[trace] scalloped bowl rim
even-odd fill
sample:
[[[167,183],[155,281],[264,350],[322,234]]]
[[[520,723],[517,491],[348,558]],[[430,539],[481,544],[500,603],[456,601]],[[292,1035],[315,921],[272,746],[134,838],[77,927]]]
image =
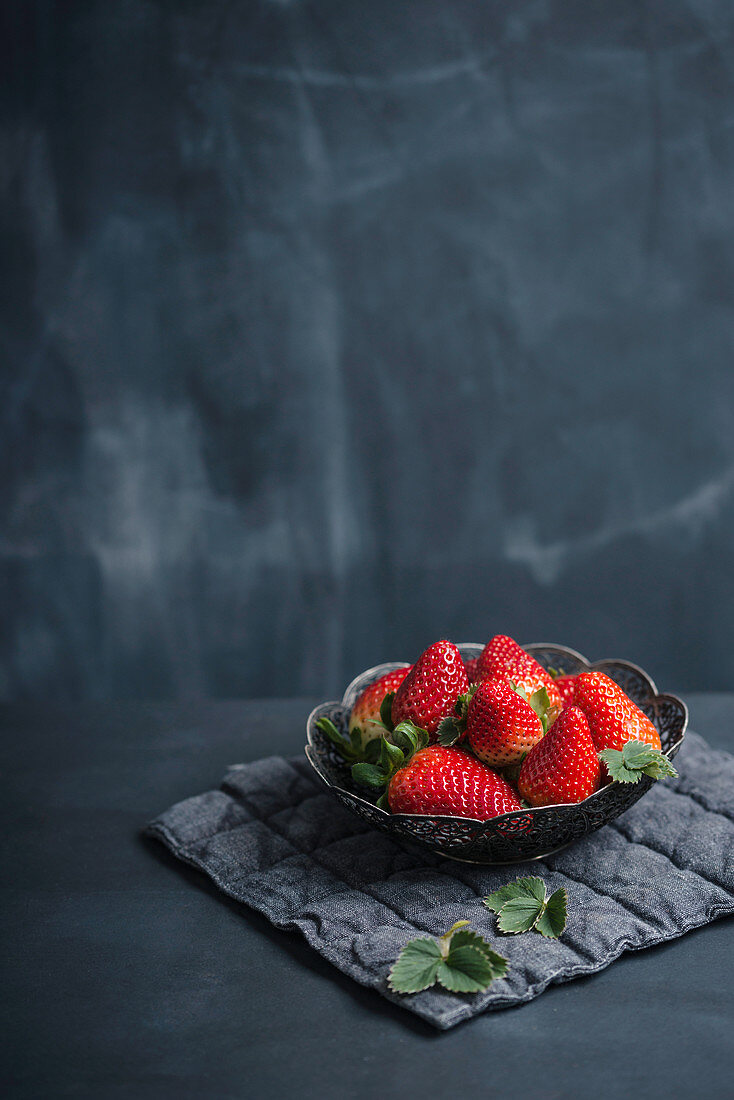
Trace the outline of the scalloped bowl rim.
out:
[[[409,666],[409,662],[383,662],[362,672],[351,681],[345,690],[342,700],[332,700],[323,702],[314,707],[308,716],[306,724],[308,743],[305,748],[305,753],[311,765],[322,780],[329,788],[339,790],[366,807],[383,815],[387,821],[404,821],[420,823],[425,815],[393,813],[384,810],[352,790],[335,783],[322,774],[314,758],[316,754],[311,737],[312,727],[316,719],[326,708],[350,706],[349,700],[359,684],[367,685],[393,669]],[[652,700],[671,700],[681,708],[683,718],[680,731],[676,739],[665,752],[666,756],[679,749],[685,737],[689,716],[688,707],[679,697],[670,693],[658,692],[655,682],[641,666],[622,658],[604,658],[592,663],[577,651],[564,645],[549,643],[529,643],[522,646],[529,652],[549,648],[564,652],[593,671],[597,666],[612,664],[632,669],[650,686]],[[434,814],[428,815],[434,820],[470,823],[481,826],[491,822],[519,819],[527,815],[542,816],[545,811],[554,811],[564,807],[571,808],[589,804],[619,783],[615,780],[601,787],[579,803],[556,803],[540,807],[530,807],[507,812],[488,819],[480,819],[450,815]],[[476,649],[478,655],[485,646],[481,643],[455,643],[464,657],[464,650]]]

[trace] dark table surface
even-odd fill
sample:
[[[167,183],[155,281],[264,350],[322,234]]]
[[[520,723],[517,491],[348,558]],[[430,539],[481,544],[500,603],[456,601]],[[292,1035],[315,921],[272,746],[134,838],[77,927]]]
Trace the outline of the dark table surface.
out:
[[[624,956],[599,975],[551,988],[528,1005],[483,1016],[442,1034],[347,979],[318,957],[298,936],[273,930],[264,919],[225,899],[204,877],[176,862],[159,844],[140,838],[139,827],[173,802],[217,785],[227,764],[301,749],[309,700],[173,704],[117,704],[69,707],[8,706],[2,709],[2,742],[4,870],[2,880],[3,1094],[15,1097],[173,1098],[386,1097],[596,1098],[685,1096],[732,1097],[734,1074],[734,921],[723,920],[658,948]],[[690,695],[691,726],[718,748],[734,749],[730,717],[734,695]]]

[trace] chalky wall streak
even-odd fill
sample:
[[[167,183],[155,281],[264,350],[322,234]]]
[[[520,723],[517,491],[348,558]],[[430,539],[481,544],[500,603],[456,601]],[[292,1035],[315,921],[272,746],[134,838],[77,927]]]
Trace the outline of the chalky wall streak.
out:
[[[484,638],[497,631],[567,643],[592,657],[621,656],[647,667],[662,690],[722,689],[731,686],[734,516],[734,126],[734,16],[728,3],[586,5],[437,3],[186,3],[26,3],[5,14],[2,187],[2,589],[0,696],[84,698],[309,695],[334,698],[358,671],[384,660],[410,659],[438,636]]]

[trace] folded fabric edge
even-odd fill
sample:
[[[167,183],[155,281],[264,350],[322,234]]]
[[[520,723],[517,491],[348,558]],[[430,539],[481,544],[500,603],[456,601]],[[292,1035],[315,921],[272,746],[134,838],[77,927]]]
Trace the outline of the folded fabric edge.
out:
[[[275,922],[264,907],[244,901],[233,892],[224,881],[203,862],[187,851],[163,822],[157,819],[144,826],[143,834],[159,840],[179,859],[206,875],[223,893],[243,906],[261,914],[277,929],[298,933],[321,956],[342,973],[365,988],[372,989],[389,1001],[419,1017],[439,1030],[449,1030],[461,1023],[489,1011],[498,1011],[528,1003],[536,998],[550,986],[564,983],[600,972],[624,954],[647,949],[679,938],[697,928],[734,913],[734,897],[728,905],[717,902],[706,908],[704,914],[691,921],[671,935],[656,933],[644,944],[634,944],[625,939],[602,959],[594,963],[581,963],[566,972],[558,971],[530,988],[523,994],[497,995],[479,1009],[464,999],[457,1003],[458,996],[437,991],[436,996],[445,997],[448,1003],[446,1009],[435,1010],[407,1000],[405,995],[396,994],[389,990],[385,976],[366,986],[359,976],[344,968],[344,960],[331,950],[327,944],[293,921]]]

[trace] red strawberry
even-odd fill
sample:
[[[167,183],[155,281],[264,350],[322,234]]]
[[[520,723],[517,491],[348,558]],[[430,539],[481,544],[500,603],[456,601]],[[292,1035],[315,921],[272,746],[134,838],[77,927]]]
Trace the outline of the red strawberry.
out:
[[[506,680],[486,679],[480,683],[469,704],[466,723],[466,740],[477,757],[485,763],[498,768],[518,762],[544,735],[543,724],[531,705],[514,690]]]
[[[385,696],[390,693],[396,691],[405,678],[411,666],[406,665],[385,674],[369,685],[358,697],[351,711],[349,721],[349,732],[358,731],[361,736],[362,746],[372,740],[385,734],[385,728],[375,724],[380,722],[380,707]]]
[[[392,813],[450,815],[485,820],[503,813],[523,809],[516,794],[502,777],[460,749],[433,745],[417,751],[407,765],[396,772],[390,781],[388,789],[388,801]]]
[[[508,678],[522,688],[529,698],[539,688],[546,687],[551,706],[560,709],[562,702],[560,693],[549,673],[530,655],[509,636],[497,635],[485,646],[479,658],[477,674],[477,679],[492,678]]]
[[[469,683],[464,665],[457,647],[449,641],[442,640],[433,644],[422,654],[398,688],[392,706],[392,719],[394,724],[409,720],[434,735],[441,718],[451,714],[459,696],[468,691]]]
[[[573,703],[575,687],[576,676],[568,675],[561,675],[555,678],[555,685],[560,694],[563,707],[569,706]]]
[[[477,678],[477,671],[479,659],[480,658],[476,657],[464,661],[465,667],[470,684],[475,682]]]
[[[521,767],[518,780],[518,788],[521,796],[534,806],[580,802],[595,791],[600,780],[601,766],[587,720],[581,710],[572,705],[565,708],[543,739],[532,748]]]
[[[609,748],[620,750],[628,740],[638,740],[659,750],[661,746],[660,736],[654,724],[612,679],[600,672],[580,673],[576,678],[574,702],[586,716],[597,751]]]

